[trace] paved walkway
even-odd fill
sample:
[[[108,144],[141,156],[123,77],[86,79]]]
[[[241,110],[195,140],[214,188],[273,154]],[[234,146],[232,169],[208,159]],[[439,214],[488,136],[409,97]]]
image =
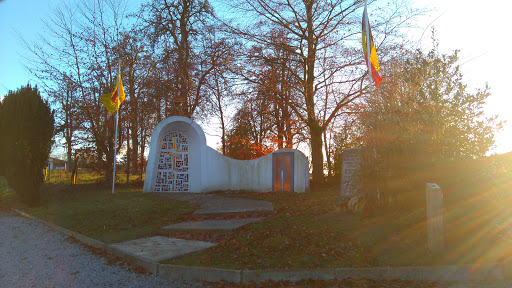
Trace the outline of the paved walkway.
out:
[[[256,213],[260,214],[273,212],[272,202],[242,198],[230,198],[206,194],[180,193],[153,193],[156,195],[182,201],[192,202],[201,205],[193,214],[199,216],[236,216],[242,214],[251,214]],[[144,259],[149,262],[160,262],[187,254],[195,252],[215,246],[215,243],[170,238],[166,237],[157,236],[155,237],[150,237],[114,244],[113,247],[122,251],[127,254]],[[174,232],[178,231],[186,233],[206,232],[215,233],[229,233],[238,228],[263,219],[259,218],[227,219],[217,220],[208,220],[178,223],[164,227],[160,230],[168,232]]]
[[[210,220],[195,221],[179,223],[170,225],[162,228],[161,230],[168,232],[175,232],[198,233],[207,232],[223,234],[231,232],[236,229],[249,224],[265,219],[261,217],[255,218],[248,218],[232,219]]]
[[[228,215],[259,213],[273,213],[273,207],[272,202],[267,201],[242,198],[238,198],[224,197],[216,195],[197,193],[153,193],[153,194],[177,200],[195,203],[200,205],[200,208],[195,211],[193,215],[200,215],[209,216],[230,214]]]

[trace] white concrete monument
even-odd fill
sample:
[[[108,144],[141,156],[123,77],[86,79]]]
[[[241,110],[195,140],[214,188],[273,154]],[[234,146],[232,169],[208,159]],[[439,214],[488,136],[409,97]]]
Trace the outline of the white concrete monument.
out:
[[[200,193],[205,192],[239,190],[258,192],[283,191],[288,192],[305,192],[309,190],[309,163],[307,157],[301,152],[295,149],[281,149],[258,159],[250,160],[236,160],[225,156],[206,145],[206,139],[203,131],[198,124],[188,118],[179,116],[172,116],[160,122],[154,130],[151,139],[150,147],[143,192],[185,192]]]

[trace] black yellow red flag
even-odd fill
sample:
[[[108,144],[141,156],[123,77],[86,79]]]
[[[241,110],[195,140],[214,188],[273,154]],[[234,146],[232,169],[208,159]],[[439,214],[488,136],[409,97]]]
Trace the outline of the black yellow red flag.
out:
[[[366,4],[364,10],[362,21],[362,42],[364,55],[367,67],[370,66],[371,74],[372,78],[374,81],[377,88],[382,81],[382,78],[378,72],[380,69],[378,61],[377,54],[372,35],[367,13],[367,9]],[[368,53],[368,47],[370,47],[370,53]],[[370,42],[368,46],[368,44],[368,38]],[[367,63],[370,62],[370,65]]]

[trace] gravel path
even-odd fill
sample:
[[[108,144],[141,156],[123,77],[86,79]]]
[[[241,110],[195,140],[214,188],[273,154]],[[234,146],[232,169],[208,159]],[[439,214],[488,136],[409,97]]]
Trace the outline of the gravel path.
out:
[[[108,265],[105,259],[90,252],[82,246],[65,241],[66,236],[53,230],[49,227],[30,219],[20,217],[10,213],[0,212],[0,287],[201,287],[199,284],[168,280],[129,272],[125,266]]]

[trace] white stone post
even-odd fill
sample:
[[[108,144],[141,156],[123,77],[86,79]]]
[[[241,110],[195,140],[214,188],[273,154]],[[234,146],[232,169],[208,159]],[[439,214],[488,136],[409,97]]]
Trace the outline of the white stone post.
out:
[[[438,253],[444,249],[444,237],[443,214],[443,194],[441,188],[437,184],[433,183],[426,183],[426,198],[427,218],[428,248],[434,253]]]

